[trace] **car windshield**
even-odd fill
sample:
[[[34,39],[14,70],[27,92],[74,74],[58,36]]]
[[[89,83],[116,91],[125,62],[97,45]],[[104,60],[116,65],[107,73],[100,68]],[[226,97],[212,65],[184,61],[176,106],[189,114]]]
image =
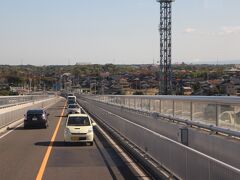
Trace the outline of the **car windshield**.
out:
[[[74,104],[72,104],[67,107],[69,108],[79,108],[79,106]]]
[[[67,124],[67,126],[90,126],[90,122],[88,117],[69,117]]]

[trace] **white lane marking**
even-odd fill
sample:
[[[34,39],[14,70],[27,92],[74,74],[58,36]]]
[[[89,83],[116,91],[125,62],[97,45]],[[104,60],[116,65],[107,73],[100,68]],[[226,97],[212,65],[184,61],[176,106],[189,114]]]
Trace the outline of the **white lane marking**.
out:
[[[6,136],[12,132],[17,128],[23,125],[23,123],[20,124],[11,130],[1,136],[0,135],[0,139],[1,139]],[[22,120],[23,120],[23,119],[22,118]]]
[[[115,142],[101,127],[95,122],[97,125],[97,126],[99,129],[108,140],[113,147],[117,150],[119,154],[121,154],[123,158],[124,158],[126,162],[128,162],[131,167],[136,171],[139,177],[141,177],[141,179],[145,180],[149,180],[150,178],[146,176],[146,175],[138,166],[123,150],[120,146],[118,146]],[[90,116],[86,111],[82,108],[84,112]]]
[[[9,134],[15,130],[17,130],[15,129],[19,127],[24,124],[22,123],[18,125],[11,130],[6,132],[6,133],[0,136],[0,140],[1,139]],[[55,102],[51,104],[50,104],[44,108],[42,109],[46,109],[50,107],[59,102],[58,100],[55,104]],[[23,122],[24,118],[18,120],[17,121],[21,121],[22,120]],[[13,123],[14,123],[14,122],[13,121]],[[16,121],[15,121],[15,122],[16,122]]]
[[[180,143],[173,140],[158,133],[143,126],[133,122],[129,121],[129,120],[118,115],[104,109],[98,106],[96,106],[100,109],[101,109],[106,112],[123,120],[138,127],[147,131],[161,138],[174,143],[177,145],[182,146],[184,148],[188,149],[190,151],[194,152],[199,155],[209,159],[213,161],[229,168],[233,170],[238,172],[239,174],[240,170],[240,169],[237,168],[220,160],[214,158],[201,152],[191,148],[183,145]]]

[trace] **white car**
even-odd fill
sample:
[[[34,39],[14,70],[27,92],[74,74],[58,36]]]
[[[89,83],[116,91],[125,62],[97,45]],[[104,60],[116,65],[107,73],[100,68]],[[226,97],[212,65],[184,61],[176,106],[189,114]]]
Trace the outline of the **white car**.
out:
[[[226,111],[222,113],[219,115],[219,125],[222,126],[227,127],[231,127],[235,125],[235,123],[236,115],[234,111]]]
[[[81,109],[79,105],[77,104],[69,104],[67,109],[67,113],[69,114],[73,114],[77,113],[80,114],[81,113]]]
[[[96,123],[92,122],[88,115],[84,114],[70,114],[67,119],[66,124],[66,126],[64,132],[64,142],[68,143],[71,142],[83,142],[90,143],[91,147],[93,144],[94,136],[93,127],[95,124]]]
[[[72,104],[76,103],[76,96],[68,96],[67,98],[67,102],[68,104]]]

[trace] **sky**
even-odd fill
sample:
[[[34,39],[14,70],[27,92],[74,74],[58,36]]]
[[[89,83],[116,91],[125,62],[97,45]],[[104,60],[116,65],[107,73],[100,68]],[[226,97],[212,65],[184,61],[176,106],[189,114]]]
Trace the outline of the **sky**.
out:
[[[44,65],[72,65],[78,63],[95,63],[134,64],[151,63],[159,61],[159,34],[158,30],[159,22],[159,4],[154,0],[90,0],[0,0],[0,64],[20,65],[21,64]],[[240,0],[176,0],[173,4],[173,33],[172,40],[173,44],[172,63],[223,63],[240,62],[240,13],[239,9],[240,5]]]

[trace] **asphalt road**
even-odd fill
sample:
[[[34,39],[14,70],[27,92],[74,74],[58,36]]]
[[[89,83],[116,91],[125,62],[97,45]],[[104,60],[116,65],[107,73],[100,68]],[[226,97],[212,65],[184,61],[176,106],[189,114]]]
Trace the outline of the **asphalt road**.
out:
[[[89,180],[94,179],[138,179],[138,177],[132,172],[127,163],[123,161],[120,157],[104,138],[95,130],[95,140],[93,146],[88,146],[84,144],[74,144],[65,146],[63,142],[63,137],[64,125],[66,117],[61,117],[61,116],[65,102],[64,100],[47,109],[47,112],[50,113],[49,120],[49,128],[45,129],[24,129],[23,127],[19,127],[4,137],[0,138],[0,180],[11,180],[20,179],[29,180],[36,179],[37,175],[42,174],[43,179],[66,179],[70,180],[79,179]],[[54,142],[50,143],[55,130],[57,133]],[[57,124],[61,120],[59,128],[56,130]],[[46,166],[41,167],[44,161],[46,162]],[[50,153],[48,152],[50,148]]]

